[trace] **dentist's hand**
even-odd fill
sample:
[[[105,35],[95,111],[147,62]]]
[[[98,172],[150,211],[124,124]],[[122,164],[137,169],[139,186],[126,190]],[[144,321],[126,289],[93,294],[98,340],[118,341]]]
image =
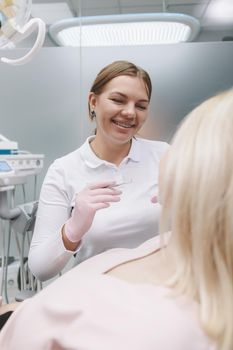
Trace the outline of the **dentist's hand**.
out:
[[[122,193],[119,189],[114,188],[115,182],[111,181],[102,182],[90,184],[81,191],[76,194],[75,205],[71,217],[67,221],[64,226],[64,233],[70,242],[77,243],[81,240],[82,237],[90,228],[97,210],[102,209],[109,207],[111,202],[116,202],[120,201],[120,196],[118,196]]]

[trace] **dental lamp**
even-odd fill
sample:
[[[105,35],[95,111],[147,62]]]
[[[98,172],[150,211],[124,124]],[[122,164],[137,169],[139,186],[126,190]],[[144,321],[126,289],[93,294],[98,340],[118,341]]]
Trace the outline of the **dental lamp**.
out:
[[[15,47],[17,43],[29,36],[33,32],[37,29],[38,31],[37,37],[35,42],[33,46],[29,52],[25,56],[15,59],[11,59],[4,57],[1,58],[1,61],[12,65],[20,65],[29,62],[40,49],[42,47],[45,37],[46,30],[46,26],[44,22],[39,18],[30,18],[31,8],[31,0],[0,0],[0,49],[10,49]]]

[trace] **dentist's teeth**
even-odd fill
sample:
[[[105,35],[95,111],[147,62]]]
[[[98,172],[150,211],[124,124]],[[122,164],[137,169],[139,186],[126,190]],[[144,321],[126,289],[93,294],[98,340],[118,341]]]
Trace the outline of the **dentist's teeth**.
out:
[[[132,126],[132,125],[121,123],[117,121],[114,121],[115,124],[119,126],[127,128],[131,128]]]

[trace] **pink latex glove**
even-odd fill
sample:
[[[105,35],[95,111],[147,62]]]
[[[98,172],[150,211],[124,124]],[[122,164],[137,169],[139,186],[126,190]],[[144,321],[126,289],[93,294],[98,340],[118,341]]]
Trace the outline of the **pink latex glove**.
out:
[[[113,187],[117,184],[113,181],[107,181],[91,184],[86,187],[76,195],[75,204],[74,208],[72,212],[71,216],[65,224],[64,228],[66,237],[72,242],[79,242],[84,234],[89,230],[92,224],[95,215],[97,210],[102,209],[109,207],[111,202],[116,202],[120,201],[119,195],[123,192]]]
[[[152,203],[158,203],[158,196],[156,195],[152,197],[151,200]]]

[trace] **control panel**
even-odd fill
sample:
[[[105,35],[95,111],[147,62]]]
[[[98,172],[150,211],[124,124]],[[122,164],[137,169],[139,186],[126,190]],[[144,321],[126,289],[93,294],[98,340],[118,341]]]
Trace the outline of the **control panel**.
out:
[[[32,154],[28,153],[28,154],[8,155],[0,155],[0,160],[6,160],[7,162],[14,171],[18,171],[35,170],[37,169],[40,170],[44,167],[43,166],[44,155],[40,154]]]
[[[14,185],[26,183],[27,179],[27,176],[36,175],[40,173],[43,167],[44,163],[44,154],[34,154],[26,153],[28,154],[6,155],[0,155],[0,187],[10,186],[14,186]]]

